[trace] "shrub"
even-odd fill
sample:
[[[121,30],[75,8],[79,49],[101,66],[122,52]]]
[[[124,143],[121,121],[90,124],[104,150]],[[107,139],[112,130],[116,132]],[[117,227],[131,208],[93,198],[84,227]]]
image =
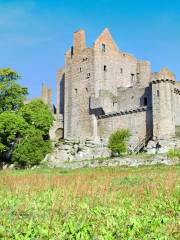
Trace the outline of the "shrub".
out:
[[[42,136],[38,130],[34,129],[34,132],[26,136],[26,138],[22,139],[22,140],[16,147],[13,153],[12,160],[12,161],[16,163],[20,166],[23,167],[27,166],[31,166],[39,164],[43,159],[47,153],[51,152],[52,149],[50,141],[44,141]]]
[[[116,131],[117,132],[112,133],[109,139],[108,146],[112,151],[119,154],[120,155],[127,152],[127,142],[129,139],[131,135],[129,129],[120,129]]]
[[[180,158],[180,148],[176,149],[169,150],[168,155],[168,157],[173,158],[178,157],[176,158]]]

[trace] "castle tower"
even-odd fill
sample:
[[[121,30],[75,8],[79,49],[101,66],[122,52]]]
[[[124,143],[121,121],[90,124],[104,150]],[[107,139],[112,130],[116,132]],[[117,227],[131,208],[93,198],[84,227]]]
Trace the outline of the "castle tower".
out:
[[[89,113],[89,98],[91,94],[92,90],[93,76],[93,50],[89,48],[86,48],[85,39],[85,34],[83,29],[79,31],[74,33],[73,49],[66,51],[65,68],[65,87],[64,96],[65,94],[64,103],[64,138],[77,138],[82,136],[85,137],[91,137],[93,133],[92,126],[92,117]]]
[[[174,74],[167,69],[168,68],[164,68],[158,73],[153,74],[152,89],[152,104],[153,110],[152,108],[153,116],[153,135],[154,139],[167,139],[172,137],[175,133],[175,129],[174,110],[173,104],[174,102],[174,90],[175,78]]]

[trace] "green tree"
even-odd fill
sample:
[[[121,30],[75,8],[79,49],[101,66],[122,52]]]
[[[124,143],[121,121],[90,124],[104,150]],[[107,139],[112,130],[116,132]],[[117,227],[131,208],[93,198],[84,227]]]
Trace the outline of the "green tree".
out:
[[[112,133],[110,137],[109,138],[108,147],[114,152],[119,154],[119,155],[123,154],[127,152],[127,143],[131,135],[129,129],[120,129],[116,131],[117,132]]]
[[[44,136],[48,135],[49,131],[50,128],[53,122],[53,116],[49,109],[47,105],[45,104],[40,100],[34,100],[30,102],[31,103],[25,105],[21,108],[19,112],[21,116],[25,119],[27,123],[33,126],[41,131],[43,136]]]
[[[24,88],[17,83],[17,80],[20,79],[20,75],[19,75],[13,70],[9,68],[4,68],[0,69],[0,113],[4,112],[5,111],[11,111],[11,110],[15,111],[19,109],[23,104],[26,96],[28,92],[27,93],[27,88]]]
[[[14,112],[11,112],[7,111],[0,114],[0,152],[6,151],[14,144],[19,142],[21,138],[25,136],[29,125],[28,124],[23,117]]]
[[[40,131],[34,128],[32,128],[28,135],[17,145],[13,153],[12,161],[16,163],[22,167],[29,166],[31,166],[39,164],[43,159],[47,153],[51,152],[52,148],[51,142],[49,141],[44,141],[40,132]]]

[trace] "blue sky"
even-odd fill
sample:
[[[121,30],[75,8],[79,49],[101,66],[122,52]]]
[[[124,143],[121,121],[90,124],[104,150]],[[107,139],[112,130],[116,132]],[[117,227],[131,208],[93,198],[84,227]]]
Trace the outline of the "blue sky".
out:
[[[73,32],[81,28],[86,30],[87,43],[90,47],[105,27],[108,27],[113,37],[120,49],[130,53],[141,59],[150,60],[152,64],[152,70],[157,71],[166,66],[176,73],[177,79],[180,80],[180,63],[179,59],[180,51],[180,0],[148,0],[48,0],[0,0],[0,67],[10,67],[19,72],[22,76],[20,83],[29,88],[30,97],[34,97],[40,95],[42,81],[53,88],[54,96],[53,100],[55,101],[55,92],[56,76],[57,70],[63,66],[64,62],[64,53],[72,44],[72,36]]]

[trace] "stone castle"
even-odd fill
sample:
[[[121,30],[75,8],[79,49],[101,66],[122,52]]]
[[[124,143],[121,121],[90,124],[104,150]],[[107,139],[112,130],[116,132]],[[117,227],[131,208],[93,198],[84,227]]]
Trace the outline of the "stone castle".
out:
[[[65,55],[65,66],[57,73],[57,92],[56,113],[58,125],[57,131],[63,138],[68,139],[88,138],[97,139],[108,139],[111,133],[119,129],[126,128],[130,129],[132,136],[130,142],[131,147],[138,150],[151,139],[167,139],[175,136],[176,127],[180,126],[180,83],[176,81],[176,77],[171,71],[166,68],[161,69],[160,72],[152,72],[150,62],[136,59],[134,56],[119,49],[113,39],[108,29],[105,29],[95,42],[91,48],[86,46],[85,35],[84,29],[74,33],[73,47],[68,50]]]

